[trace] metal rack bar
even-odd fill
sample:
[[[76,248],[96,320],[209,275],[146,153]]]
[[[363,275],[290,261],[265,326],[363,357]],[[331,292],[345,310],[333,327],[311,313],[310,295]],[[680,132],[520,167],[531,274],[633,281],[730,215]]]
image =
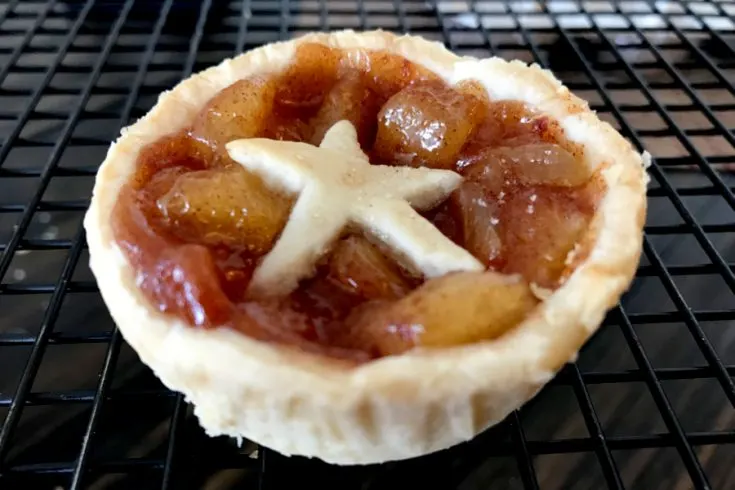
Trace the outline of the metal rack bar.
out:
[[[0,429],[0,468],[2,468],[16,427],[25,404],[25,400],[30,391],[47,344],[47,340],[53,329],[54,321],[60,310],[65,293],[65,286],[71,277],[81,254],[84,237],[83,229],[77,235],[73,246],[70,250],[62,271],[46,311],[37,337],[16,389],[3,425]]]
[[[523,482],[524,488],[537,490],[539,487],[537,479],[531,459],[528,453],[527,443],[520,419],[516,410],[511,416],[511,423],[513,436],[516,446],[516,452],[518,463],[518,468]],[[440,10],[437,2],[433,0],[432,4],[442,31],[445,44],[450,50],[455,51],[457,48],[447,28],[444,16]],[[483,27],[482,30],[484,39],[490,51],[494,53],[494,47],[489,34]],[[475,2],[471,2],[471,8],[475,8]]]
[[[243,0],[241,6],[240,19],[238,31],[238,35],[234,52],[235,55],[242,53],[244,50],[247,36],[249,20],[252,15],[251,0]]]
[[[733,276],[733,272],[728,266],[686,208],[676,191],[654,161],[650,169],[669,195],[671,201],[687,224],[691,225],[693,234],[698,238],[703,237],[703,240],[699,240],[702,247],[718,268],[719,272],[729,284],[727,280],[728,276]],[[625,133],[631,136],[634,142],[641,149],[643,146],[634,128],[628,124],[621,112],[605,92],[603,85],[570,37],[564,30],[560,28],[562,35],[577,55],[585,71],[593,82],[613,114],[620,123]],[[706,341],[706,337],[697,323],[691,321],[687,324],[691,329],[706,358],[711,361],[718,371],[722,372],[722,363],[710,345]],[[669,286],[666,290],[670,292],[676,291],[676,287],[662,262],[651,257],[650,252],[654,251],[653,247],[647,247],[646,254]],[[728,376],[718,376],[729,398],[733,395],[733,382]],[[687,307],[680,295],[676,295],[671,298],[682,311],[686,311]]]
[[[644,113],[654,110],[654,106],[650,104],[636,105],[621,103],[619,107],[623,111]],[[163,72],[176,71],[180,66],[176,63],[166,63],[153,64],[150,68],[149,72]],[[154,83],[147,84],[141,89],[142,94],[154,95],[169,88],[164,84]],[[45,89],[45,95],[77,95],[77,90],[51,86]],[[31,114],[30,119],[46,118],[51,119],[63,118],[64,114],[34,110]],[[661,104],[664,109],[669,112],[686,112],[696,109],[695,105],[679,105]],[[680,130],[688,136],[720,134],[714,129],[700,129],[695,128]],[[27,89],[3,88],[0,93],[11,96],[28,96],[33,92]],[[96,92],[100,95],[125,95],[125,88],[102,87]],[[114,64],[115,69],[107,73],[128,73],[135,70],[138,66],[130,64]],[[735,110],[735,104],[729,103],[714,103],[708,105],[711,110],[720,111],[730,111]],[[618,90],[639,88],[630,82],[609,82],[608,88]],[[663,82],[657,82],[649,84],[650,89],[666,89],[677,88],[674,84]],[[716,88],[709,82],[697,82],[690,84],[693,89],[709,89]],[[85,115],[115,119],[115,113],[93,112],[85,112]],[[662,130],[653,129],[639,130],[641,135],[659,136],[663,135]],[[56,73],[87,73],[89,69],[65,69],[62,65]],[[14,120],[19,116],[14,112],[0,112],[0,120]],[[588,88],[587,84],[576,82],[571,82],[567,85],[570,90],[575,90]],[[23,68],[13,70],[17,73],[39,73],[43,70]],[[495,43],[490,52],[494,52],[508,48],[500,44]],[[614,69],[614,64],[609,67],[595,67],[598,71],[603,72]],[[604,106],[592,103],[590,107],[594,110],[604,110]],[[711,157],[704,156],[705,161],[721,158],[717,156]],[[462,46],[456,42],[452,44],[459,50]]]
[[[166,453],[166,463],[164,467],[164,471],[162,483],[162,489],[166,489],[170,487],[174,478],[172,471],[175,462],[176,448],[176,442],[180,437],[178,434],[183,424],[186,410],[182,408],[184,404],[183,395],[177,394],[175,399],[174,406],[170,421],[170,428],[168,438],[169,441]],[[183,69],[181,78],[186,79],[193,73],[195,61],[198,53],[200,44],[204,33],[204,29],[212,4],[212,0],[204,0],[201,6],[195,30],[190,42],[187,57],[187,61]]]
[[[681,294],[676,287],[670,274],[648,239],[647,238],[644,245],[647,255],[657,270],[668,292],[678,309],[685,313],[685,322],[690,329],[694,338],[708,362],[716,369],[720,381],[731,403],[735,406],[735,384],[726,371],[722,362],[696,321]],[[703,156],[695,150],[694,145],[683,135],[678,127],[666,112],[658,103],[646,84],[618,51],[601,29],[597,25],[594,30],[621,64],[630,77],[636,81],[656,107],[659,114],[676,133],[687,141],[682,142],[702,166],[713,172],[710,166],[703,162]],[[731,277],[735,278],[733,271],[724,261],[705,235],[702,246],[713,261],[713,263],[729,285],[735,284],[727,279]],[[676,77],[683,87],[687,85],[658,52],[657,57],[672,75]],[[677,200],[683,209],[691,216],[678,195],[677,191],[671,186],[672,198],[675,205]],[[629,128],[631,134],[638,145],[643,146],[636,135],[635,129]],[[693,92],[690,93],[702,107],[706,107]],[[644,39],[643,34],[635,27],[635,32]],[[728,134],[735,145],[735,138],[725,129]],[[650,51],[658,51],[649,43]],[[666,180],[665,174],[660,173],[661,180]],[[717,180],[725,187],[724,183],[717,175]],[[726,187],[727,192],[732,196],[732,192]],[[708,177],[713,178],[709,173],[704,172]],[[604,87],[598,87],[603,91]],[[657,168],[654,162],[653,168]],[[697,229],[693,229],[696,235]],[[726,197],[727,193],[722,194]]]
[[[727,75],[735,63],[719,56],[735,55],[731,33],[719,31],[704,21],[702,30],[678,25],[673,16],[661,10],[664,28],[672,37],[659,41],[648,37],[648,29],[628,18],[629,26],[611,29],[600,27],[593,4],[570,2],[591,24],[574,30],[560,23],[561,13],[550,12],[548,2],[535,12],[525,12],[522,4],[469,0],[464,7],[438,0],[427,2],[391,0],[344,2],[240,1],[225,5],[208,0],[189,10],[192,35],[168,35],[170,11],[183,2],[168,0],[154,11],[140,0],[90,1],[64,13],[59,0],[22,3],[15,0],[0,13],[0,38],[13,35],[13,42],[0,45],[0,100],[23,97],[27,103],[0,106],[0,184],[14,179],[31,189],[26,203],[14,198],[0,202],[0,220],[17,219],[20,226],[0,239],[0,300],[49,300],[38,330],[0,331],[0,348],[30,353],[11,394],[0,395],[0,412],[8,411],[0,433],[0,483],[52,477],[72,489],[81,488],[107,473],[145,474],[160,488],[176,488],[202,475],[226,469],[246,470],[261,490],[279,485],[279,472],[294,468],[345,475],[350,471],[286,458],[261,447],[256,460],[234,450],[191,457],[187,448],[201,444],[182,396],[161,386],[112,386],[120,374],[122,336],[107,324],[101,332],[54,331],[66,293],[99,294],[94,281],[70,280],[86,246],[81,225],[74,236],[63,235],[50,239],[29,236],[31,218],[39,211],[79,217],[88,208],[88,196],[44,196],[53,177],[92,179],[98,168],[85,162],[58,165],[65,147],[96,151],[109,145],[109,138],[74,130],[83,119],[119,127],[146,113],[147,100],[187,76],[233,48],[236,55],[259,43],[258,39],[285,38],[307,29],[327,31],[355,25],[431,35],[456,52],[486,50],[493,54],[521,50],[543,65],[548,52],[566,48],[573,65],[560,72],[579,70],[586,78],[565,82],[569,90],[598,91],[602,102],[591,103],[593,110],[609,112],[624,134],[641,150],[648,137],[676,140],[689,155],[657,158],[651,173],[658,185],[649,189],[649,198],[673,207],[681,221],[653,221],[645,227],[644,253],[649,262],[638,268],[637,278],[654,278],[671,305],[627,311],[620,305],[605,319],[603,328],[621,328],[623,349],[628,345],[635,363],[613,367],[585,362],[567,365],[549,384],[552,392],[569,391],[579,405],[581,437],[541,439],[518,412],[476,440],[424,461],[383,465],[364,469],[364,481],[343,488],[378,488],[380,482],[412,473],[426,465],[448,464],[449,471],[435,482],[459,485],[490,457],[510,460],[515,484],[531,489],[546,488],[542,458],[552,455],[583,455],[599,462],[597,487],[623,488],[626,466],[616,451],[676,450],[694,489],[719,484],[710,464],[697,458],[704,446],[735,445],[735,432],[722,424],[693,433],[666,382],[718,384],[724,393],[725,411],[735,405],[735,366],[726,351],[717,352],[714,334],[704,322],[728,325],[735,320],[735,309],[730,303],[694,308],[678,278],[705,281],[707,275],[722,277],[731,291],[735,291],[735,263],[723,244],[735,233],[735,221],[703,222],[688,197],[696,202],[723,199],[728,212],[735,209],[735,183],[722,165],[734,162],[731,154],[706,155],[695,138],[716,136],[735,147],[730,119],[719,117],[720,111],[735,112],[735,102],[709,102],[701,90],[720,90],[735,95],[735,87]],[[162,405],[161,445],[152,457],[128,458],[98,455],[106,436],[102,418],[121,404],[155,402]],[[10,451],[16,448],[24,407],[79,411],[80,443],[67,455],[52,455],[44,460],[17,458]],[[665,428],[656,428],[654,434],[617,435],[589,393],[632,382],[651,392],[653,415],[661,414]],[[40,382],[47,358],[46,346],[93,347],[105,356],[94,385],[57,390]],[[694,339],[696,361],[674,367],[659,367],[652,351],[643,349],[648,327],[666,328],[669,324]],[[60,276],[13,282],[9,274],[12,259],[28,252],[52,255],[66,251]],[[652,246],[660,239],[686,236],[703,249],[706,259],[678,261]],[[11,151],[39,150],[49,154],[45,162],[17,161]],[[689,111],[699,112],[709,127],[687,127],[675,123]],[[613,90],[635,90],[645,99],[638,103],[616,101]],[[658,90],[674,90],[690,98],[684,104],[671,104],[659,95]],[[133,80],[126,86],[95,86],[102,75]],[[584,38],[613,56],[600,60],[585,50]],[[646,113],[655,114],[666,127],[637,127]],[[34,135],[30,128],[37,125],[62,126],[58,139],[48,130]],[[490,21],[503,16],[515,23],[514,29],[495,29]],[[691,82],[686,70],[706,71],[715,78]],[[650,52],[651,58],[639,62],[629,58],[627,50]],[[69,107],[44,104],[47,97],[68,97]],[[612,1],[611,14],[626,16],[624,2]],[[649,80],[641,70],[657,69],[667,79]],[[115,100],[113,106],[86,103],[93,96]],[[455,19],[455,9],[477,20],[463,25]],[[668,49],[687,52],[689,59],[668,58]],[[674,2],[690,15],[701,20],[688,2]],[[714,52],[699,43],[699,38],[722,45]],[[722,18],[733,19],[719,2],[713,6]],[[552,26],[540,27],[530,21],[547,17]],[[617,34],[638,37],[617,46]],[[34,77],[34,84],[10,83],[21,77]],[[701,178],[687,180],[687,172],[697,172]],[[105,37],[96,44],[88,40],[93,36]],[[656,11],[658,7],[652,0],[644,3]],[[214,11],[229,19],[220,23]],[[355,23],[339,20],[351,14]]]
[[[41,96],[53,77],[70,47],[93,5],[96,0],[87,0],[76,21],[67,34],[65,41],[57,51],[54,60],[49,66],[42,81],[32,93],[30,100],[27,102],[24,110],[18,118],[13,130],[8,137],[6,137],[0,150],[0,168],[3,165],[14,143],[28,120],[33,109],[37,104]],[[4,275],[2,267],[0,267],[0,277]],[[5,80],[0,79],[0,85]]]
[[[595,441],[590,438],[568,438],[570,439],[528,441],[528,455],[569,454],[589,452],[594,449]],[[665,448],[672,445],[672,434],[654,434],[643,436],[607,436],[608,443],[613,450],[627,450]],[[97,462],[90,466],[89,472],[103,472],[128,471],[139,468],[163,470],[167,461],[154,458],[128,458],[115,460]],[[73,473],[75,462],[52,462],[15,465],[6,470],[10,473]],[[687,439],[692,446],[703,446],[717,444],[735,444],[735,432],[692,432],[687,434]],[[243,468],[250,468],[254,466],[260,469],[259,474],[264,474],[262,470],[266,456],[259,453],[258,462],[248,458],[237,457],[220,460],[210,460],[200,461],[200,464],[216,469]],[[513,442],[497,441],[491,446],[486,446],[483,456],[495,457],[513,454]],[[257,488],[267,488],[267,486],[260,486]]]
[[[674,121],[651,91],[647,84],[633,69],[627,70],[635,80],[656,110],[686,149],[695,157],[694,161],[700,169],[714,184],[731,207],[735,208],[735,195],[730,187],[724,182],[719,174],[710,166],[706,164],[703,156],[685,133]],[[658,63],[664,67],[666,72],[678,82],[677,88],[681,88],[688,96],[696,102],[695,107],[703,113],[710,123],[714,125],[718,132],[716,134],[723,136],[727,142],[735,146],[735,137],[714,114],[673,66],[666,59],[660,52],[636,26],[632,23],[634,32],[642,38],[646,46],[652,52]],[[600,29],[600,35],[610,47],[614,49],[614,46]],[[624,60],[623,56],[618,56],[619,60]]]
[[[525,489],[538,490],[539,484],[537,479],[527,441],[518,412],[514,411],[511,415],[511,424],[513,427],[513,440],[516,447],[515,449],[519,472]]]
[[[497,55],[498,51],[500,48],[493,40],[489,32],[483,22],[480,14],[477,9],[477,0],[470,0],[469,3],[470,12],[477,18],[477,22],[478,28],[482,35],[483,40],[491,55]]]
[[[623,318],[624,332],[636,361],[647,373],[647,380],[657,405],[667,426],[676,436],[678,441],[677,448],[695,484],[700,488],[708,488],[709,484],[700,463],[686,439],[670,404],[660,384],[656,377],[629,321],[621,308],[620,313]],[[606,103],[607,102],[620,122],[626,133],[635,138],[635,132],[626,122],[613,103],[605,93],[603,84],[597,78],[589,64],[565,30],[560,28],[561,34],[572,48],[582,64],[587,74],[597,87]],[[636,138],[636,143],[641,144]]]
[[[74,403],[91,402],[95,400],[96,390],[75,390],[77,391],[32,392],[27,395],[26,406],[46,405],[58,403]],[[582,379],[586,385],[642,382],[646,380],[644,370],[624,370],[622,371],[596,372],[580,372]],[[709,366],[695,366],[683,368],[655,368],[654,373],[660,381],[704,379],[711,379],[715,374]],[[162,389],[143,391],[114,391],[105,395],[105,400],[150,397],[175,397],[176,393]],[[69,342],[57,342],[49,341],[48,345],[59,345],[102,342],[107,343],[111,341],[112,334],[69,338]],[[554,385],[571,386],[575,384],[573,373],[562,371],[550,384]],[[13,397],[3,395],[0,399],[0,407],[6,407],[12,405]],[[735,377],[735,365],[729,365],[726,370]]]
[[[291,15],[290,0],[280,0],[280,9],[281,19],[279,33],[279,39],[283,40],[288,39]]]
[[[671,276],[667,271],[659,255],[646,237],[644,241],[644,249],[646,254],[652,262],[653,266],[661,272],[660,277],[670,297],[679,311],[682,312],[684,322],[687,326],[704,357],[716,372],[716,376],[723,388],[731,404],[735,407],[735,386],[723,363],[699,325],[691,310],[687,305],[683,297],[677,288]]]
[[[367,16],[364,3],[364,0],[356,0],[357,11],[359,20],[359,25],[361,30],[368,30]]]
[[[45,8],[40,12],[32,26],[27,30],[22,40],[16,45],[8,59],[0,70],[0,82],[5,80],[10,70],[17,62],[21,55],[26,49],[39,28],[46,19],[49,13],[55,5],[56,0],[52,0],[47,3]]]
[[[399,0],[391,0],[397,16],[399,25],[401,32],[408,33],[410,32],[409,24],[408,24],[406,16],[406,12],[402,2]]]
[[[694,160],[705,175],[707,175],[721,192],[721,196],[727,201],[730,206],[735,208],[735,196],[732,191],[722,180],[711,167],[705,163],[705,158],[696,148],[653,95],[645,82],[618,51],[602,30],[597,27],[596,31],[601,39],[605,42],[609,49],[618,60],[625,71],[638,85],[655,108],[657,112],[672,129],[684,147],[694,156]],[[706,105],[702,103],[698,96],[692,91],[667,61],[664,65],[682,83],[681,87],[700,104],[696,106],[701,112],[709,111]],[[702,246],[715,263],[723,260],[704,236]],[[735,139],[710,111],[709,115],[727,135],[727,139],[735,144]],[[680,205],[682,217],[686,220],[688,215],[695,225],[697,224],[682,202]],[[665,60],[651,44],[651,51],[655,53],[658,59]],[[735,288],[735,275],[733,279],[725,278],[731,284],[731,288]],[[665,174],[661,173],[659,181],[666,180]],[[672,196],[676,197],[676,191],[672,186]],[[682,199],[673,200],[675,204]],[[636,135],[635,140],[640,143]]]
[[[735,49],[731,43],[727,42],[718,31],[714,29],[706,22],[702,22],[705,31],[711,36],[718,41],[719,44],[730,51],[731,55],[735,55]],[[719,13],[719,14],[732,21],[732,16],[727,13],[718,2],[711,2]],[[692,11],[690,3],[686,2],[678,2],[682,4],[687,12],[697,18],[700,16]],[[725,77],[725,82],[726,86],[733,87],[732,82]],[[676,30],[680,30],[678,27]]]
[[[588,432],[593,436],[596,443],[596,453],[609,488],[622,490],[623,486],[621,478],[606,442],[605,436],[586,386],[583,382],[578,368],[575,364],[572,369],[575,374],[573,378],[575,392]],[[522,38],[531,51],[534,59],[540,66],[545,66],[546,63],[539,49],[521,22],[516,19]]]
[[[319,28],[322,32],[326,32],[330,30],[329,22],[328,9],[326,2],[326,0],[319,0],[319,16],[320,20],[319,24]]]
[[[675,439],[675,445],[683,461],[696,488],[701,489],[710,489],[710,483],[696,455],[679,422],[659,380],[658,380],[649,360],[635,331],[623,308],[619,306],[617,310],[622,331],[631,348],[631,352],[635,358],[638,365],[643,369],[650,391],[667,427]]]
[[[91,412],[78,457],[72,475],[72,479],[70,489],[74,490],[81,488],[84,475],[89,463],[93,438],[103,406],[103,402],[112,379],[111,374],[114,370],[117,360],[120,348],[121,338],[118,330],[115,330],[110,341],[103,366],[100,380],[93,399]]]
[[[111,338],[93,403],[91,413],[72,477],[70,490],[81,488],[83,479],[90,455],[93,439],[112,378],[120,349],[121,339],[119,331],[115,329]],[[133,107],[138,96],[140,87],[144,81],[148,65],[153,57],[157,43],[169,14],[173,0],[166,0],[162,7],[145,51],[142,56],[138,70],[130,92],[118,121],[118,126],[123,127],[130,119]],[[128,1],[128,10],[121,11],[121,15],[126,17],[134,1]]]
[[[3,11],[0,15],[0,28],[5,20],[11,15],[18,15],[14,11],[19,3],[19,0],[12,0]]]
[[[182,396],[178,394],[175,399],[173,413],[171,417],[168,438],[168,442],[161,486],[161,490],[166,490],[170,488],[176,488],[173,483],[174,479],[173,469],[175,464],[175,459],[177,444],[185,416],[186,407]]]
[[[10,407],[4,423],[0,431],[0,468],[2,466],[9,447],[13,432],[18,421],[23,408],[23,402],[30,389],[46,345],[46,340],[53,330],[53,320],[61,305],[65,291],[65,287],[72,273],[81,251],[82,234],[79,235],[74,247],[71,249],[60,278],[53,292],[52,298],[43,320],[39,333],[15,392],[14,400]],[[70,37],[60,49],[54,64],[58,63],[73,39],[92,6],[93,0],[89,0],[86,4],[72,28]],[[0,279],[4,276],[15,248],[23,233],[17,229],[4,253],[0,265]],[[0,150],[0,166],[9,151],[9,146],[3,146]],[[50,74],[44,81],[41,85],[46,85],[50,79]],[[50,164],[46,166],[47,170],[54,165]],[[40,88],[37,95],[40,97]],[[51,68],[48,73],[53,73]]]

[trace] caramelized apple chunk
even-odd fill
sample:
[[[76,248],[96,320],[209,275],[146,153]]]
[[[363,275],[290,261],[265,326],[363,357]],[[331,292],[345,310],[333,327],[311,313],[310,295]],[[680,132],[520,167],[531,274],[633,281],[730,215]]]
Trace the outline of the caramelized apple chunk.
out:
[[[374,154],[382,163],[440,168],[453,168],[460,151],[470,136],[477,122],[479,113],[477,100],[470,95],[464,94],[437,82],[424,82],[409,86],[396,94],[388,100],[379,113],[378,131],[374,148]]]
[[[181,166],[172,166],[161,170],[151,177],[145,184],[140,193],[144,195],[149,199],[154,202],[167,193],[176,182],[180,176],[190,172],[191,170]]]
[[[123,188],[115,205],[116,209],[126,211],[116,213],[111,224],[120,246],[136,266],[136,282],[159,311],[176,315],[193,325],[209,327],[223,324],[230,319],[233,310],[232,305],[223,294],[219,286],[216,268],[211,254],[207,247],[197,244],[181,244],[174,241],[154,225],[147,211],[148,203],[137,198],[131,188]]]
[[[313,132],[311,139],[311,143],[316,145],[320,144],[327,130],[340,120],[348,120],[355,126],[361,146],[365,149],[371,147],[374,140],[377,126],[377,115],[380,108],[380,102],[378,97],[360,75],[355,74],[343,78],[329,91],[317,113],[312,120]]]
[[[546,116],[538,114],[519,101],[495,101],[488,103],[485,107],[484,115],[473,134],[471,140],[464,148],[457,164],[458,168],[463,168],[484,157],[484,152],[499,147],[514,147],[537,143],[555,143],[563,134],[559,127]]]
[[[436,75],[400,56],[385,52],[373,52],[355,51],[349,55],[350,64],[366,75],[372,89],[378,93],[385,100],[413,83],[423,81],[438,79]]]
[[[450,204],[460,224],[462,240],[464,247],[486,266],[496,267],[501,259],[502,244],[496,228],[499,222],[500,209],[496,201],[490,197],[480,184],[470,181],[466,181],[453,193],[450,199]]]
[[[245,292],[257,264],[257,258],[246,249],[238,248],[231,248],[224,245],[208,246],[219,272],[221,288],[230,300],[237,303],[245,299]]]
[[[526,185],[551,185],[567,187],[574,187],[582,185],[591,178],[592,173],[588,167],[576,159],[573,155],[558,144],[542,143],[534,143],[526,145],[513,147],[502,147],[484,150],[478,156],[472,167],[484,167],[470,171],[474,176],[482,172],[485,182],[488,174],[500,171],[511,172],[519,183]]]
[[[546,288],[555,288],[564,269],[567,256],[581,238],[588,226],[591,215],[574,196],[560,193],[553,188],[542,186],[523,188],[511,196],[507,204],[503,209],[499,227],[503,243],[512,253],[508,255],[504,271],[508,273],[520,273],[529,281]]]
[[[196,326],[213,327],[223,324],[231,318],[232,306],[219,286],[219,280],[216,267],[213,261],[211,252],[204,246],[197,244],[186,244],[176,248],[168,248],[162,252],[153,274],[148,274],[142,282],[142,287],[154,290],[159,299],[159,310],[166,312],[184,312],[190,322]]]
[[[290,200],[268,189],[260,178],[236,166],[225,169],[216,169],[193,172],[182,175],[167,193],[158,200],[157,205],[160,211],[180,236],[193,237],[200,243],[212,246],[221,245],[236,248],[244,248],[255,254],[261,254],[267,251],[286,222],[290,205]]]
[[[505,139],[517,136],[531,130],[530,123],[534,115],[521,101],[495,101],[489,103],[485,109],[484,117],[478,126],[473,138],[472,144],[469,150],[474,150],[497,146]]]
[[[268,342],[275,342],[294,347],[304,351],[358,363],[369,361],[371,356],[359,349],[347,349],[329,344],[320,333],[322,320],[309,312],[301,311],[298,305],[288,301],[278,300],[260,303],[250,302],[242,305],[240,309],[241,314],[237,323],[238,330],[255,339]]]
[[[296,108],[312,108],[318,106],[337,79],[340,60],[339,53],[333,49],[324,45],[316,43],[302,44],[297,48],[294,61],[278,79],[278,89],[276,99],[279,104]]]
[[[233,140],[258,136],[264,132],[267,126],[273,110],[277,84],[274,79],[262,76],[255,76],[235,82],[212,98],[202,111],[198,114],[192,125],[190,133],[196,140],[205,142],[218,151],[220,155],[226,155],[225,144]]]
[[[138,157],[139,164],[134,175],[133,183],[136,188],[140,188],[144,186],[160,172],[176,167],[188,170],[199,170],[207,167],[212,158],[213,153],[209,146],[192,138],[184,132],[178,132],[163,137],[156,141],[142,148]]]
[[[358,313],[358,319],[353,330],[357,343],[370,346],[383,355],[399,354],[415,347],[444,347],[488,340],[498,337],[518,324],[538,303],[529,286],[519,275],[507,276],[492,272],[461,272],[430,280],[407,296],[385,307],[377,307]]]
[[[483,152],[468,166],[463,169],[462,173],[465,178],[465,182],[471,182],[475,183],[481,187],[489,198],[493,200],[502,201],[504,196],[504,189],[517,183],[516,178],[509,165],[505,165],[505,162],[501,159],[497,158],[493,150],[488,150]]]
[[[366,299],[397,299],[407,294],[410,290],[412,285],[393,262],[382,254],[378,248],[362,237],[350,236],[338,244],[332,254],[329,264],[329,277],[347,291]]]

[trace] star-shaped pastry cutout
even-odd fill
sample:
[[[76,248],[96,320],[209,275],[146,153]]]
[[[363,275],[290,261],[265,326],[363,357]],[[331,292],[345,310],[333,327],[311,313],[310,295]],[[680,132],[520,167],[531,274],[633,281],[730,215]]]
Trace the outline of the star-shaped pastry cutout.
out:
[[[484,270],[484,266],[468,252],[454,243],[415,210],[430,209],[444,200],[461,182],[462,176],[449,170],[371,165],[368,158],[360,148],[354,126],[349,121],[340,121],[329,129],[319,147],[308,144],[257,138],[231,141],[226,146],[231,158],[262,178],[268,185],[287,193],[298,195],[286,225],[271,251],[265,255],[255,271],[248,289],[248,296],[275,296],[288,294],[296,288],[300,280],[310,277],[314,272],[318,261],[347,229],[360,228],[368,237],[381,243],[405,266],[429,278],[464,270]]]

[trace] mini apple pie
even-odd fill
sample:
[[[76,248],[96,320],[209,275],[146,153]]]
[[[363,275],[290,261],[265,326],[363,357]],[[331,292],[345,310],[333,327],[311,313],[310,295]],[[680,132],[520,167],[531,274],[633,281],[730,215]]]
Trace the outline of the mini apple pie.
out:
[[[100,168],[85,222],[93,270],[105,301],[124,337],[168,387],[186,394],[207,434],[245,437],[283,453],[317,457],[333,463],[354,464],[403,459],[442,449],[469,439],[527,401],[579,350],[628,286],[638,264],[646,204],[646,158],[546,71],[514,61],[461,57],[418,37],[376,31],[309,34],[296,40],[263,46],[193,76],[163,95],[147,115],[123,131]]]

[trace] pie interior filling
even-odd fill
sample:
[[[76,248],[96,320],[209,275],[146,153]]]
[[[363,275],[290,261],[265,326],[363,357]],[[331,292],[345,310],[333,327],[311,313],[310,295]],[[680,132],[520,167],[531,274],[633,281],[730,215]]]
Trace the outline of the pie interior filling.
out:
[[[558,122],[516,100],[490,100],[480,83],[469,81],[451,87],[434,74],[400,56],[382,51],[334,49],[316,43],[301,44],[291,64],[280,73],[257,75],[237,81],[214,96],[184,130],[163,137],[140,150],[133,178],[122,187],[112,217],[114,235],[135,273],[138,286],[155,309],[182,319],[190,328],[231,328],[254,338],[357,363],[422,347],[437,348],[495,339],[512,329],[531,313],[548,293],[562,285],[586,253],[591,221],[604,190],[601,176],[582,161],[582,147],[566,140]],[[252,298],[245,292],[258,262],[269,252],[286,224],[297,196],[280,192],[230,158],[224,145],[233,140],[256,137],[320,144],[330,126],[347,119],[356,128],[360,145],[372,164],[450,169],[462,175],[463,181],[447,199],[421,214],[446,236],[485,265],[486,271],[456,272],[433,278],[422,277],[386,251],[380,241],[355,229],[346,229],[319,261],[312,276],[300,282],[297,289],[282,297]]]

